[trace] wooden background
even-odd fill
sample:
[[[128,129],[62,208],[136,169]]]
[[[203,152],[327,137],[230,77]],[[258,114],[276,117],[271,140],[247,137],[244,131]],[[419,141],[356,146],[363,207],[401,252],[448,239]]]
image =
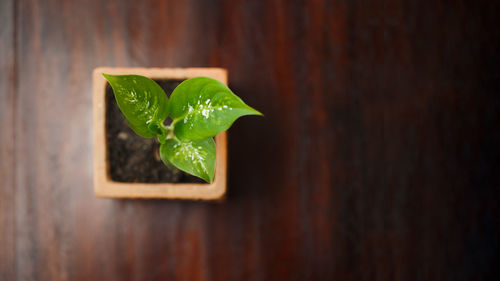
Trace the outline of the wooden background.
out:
[[[499,215],[500,119],[500,3],[496,1],[284,1],[205,0],[201,1],[1,0],[0,13],[0,280],[494,280],[499,273],[500,231]],[[224,204],[159,200],[115,200],[94,198],[92,187],[92,116],[91,71],[98,66],[151,66],[170,67],[215,66],[228,68],[230,87],[251,105],[265,113],[265,118],[247,117],[236,122],[229,135],[229,195]]]

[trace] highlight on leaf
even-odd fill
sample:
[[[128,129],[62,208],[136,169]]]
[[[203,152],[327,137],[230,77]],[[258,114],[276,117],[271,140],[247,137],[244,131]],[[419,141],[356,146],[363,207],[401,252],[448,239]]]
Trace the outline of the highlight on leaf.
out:
[[[170,116],[175,124],[175,134],[179,139],[186,140],[200,140],[215,136],[219,133],[228,129],[233,123],[238,118],[245,115],[262,115],[261,113],[247,105],[238,97],[224,84],[216,80],[205,77],[196,77],[183,82],[173,91],[169,105]]]
[[[155,82],[149,78],[137,75],[115,75],[103,74],[113,89],[118,106],[128,122],[131,128],[139,135],[146,138],[151,138],[158,135],[162,129],[162,125],[168,115],[168,99],[162,88]]]
[[[172,164],[181,170],[199,177],[210,183],[213,182],[216,158],[215,141],[211,138],[199,141],[180,141],[176,139],[168,139],[165,143],[160,145],[160,155],[163,162]]]

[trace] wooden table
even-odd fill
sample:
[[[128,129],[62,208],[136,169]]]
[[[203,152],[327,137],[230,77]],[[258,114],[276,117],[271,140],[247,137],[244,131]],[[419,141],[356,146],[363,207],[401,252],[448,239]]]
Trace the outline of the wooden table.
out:
[[[2,0],[0,8],[0,280],[492,280],[499,272],[500,232],[499,215],[500,103],[500,26],[498,1],[444,3],[417,1],[218,1],[76,1]],[[229,131],[229,195],[224,203],[213,203],[155,200],[116,200],[95,198],[92,189],[92,114],[91,71],[98,66],[188,67],[195,66],[215,66],[228,68],[230,87],[251,105],[264,112],[265,118],[243,118]]]

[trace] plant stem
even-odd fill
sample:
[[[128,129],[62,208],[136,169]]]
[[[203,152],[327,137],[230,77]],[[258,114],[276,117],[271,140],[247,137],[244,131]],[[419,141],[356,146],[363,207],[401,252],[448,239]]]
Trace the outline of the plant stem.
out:
[[[164,124],[164,128],[166,132],[166,138],[164,139],[174,139],[176,138],[174,134],[174,127],[172,123],[170,126],[165,126]]]

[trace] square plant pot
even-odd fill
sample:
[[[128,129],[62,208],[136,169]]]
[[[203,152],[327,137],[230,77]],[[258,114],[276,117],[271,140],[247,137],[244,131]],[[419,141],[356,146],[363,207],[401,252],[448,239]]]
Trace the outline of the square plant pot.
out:
[[[219,200],[223,198],[226,192],[227,154],[227,145],[226,132],[222,132],[215,137],[216,147],[216,157],[215,178],[212,184],[198,182],[180,183],[146,181],[140,182],[136,180],[129,181],[113,179],[111,172],[114,164],[110,163],[109,140],[107,136],[109,126],[106,122],[109,100],[106,96],[107,88],[109,96],[109,85],[102,73],[118,75],[125,74],[134,74],[146,76],[156,81],[180,81],[199,76],[203,76],[215,79],[227,85],[227,70],[219,68],[125,68],[99,67],[94,70],[93,76],[94,152],[94,191],[96,196],[100,197],[123,198],[158,198],[204,200]]]

